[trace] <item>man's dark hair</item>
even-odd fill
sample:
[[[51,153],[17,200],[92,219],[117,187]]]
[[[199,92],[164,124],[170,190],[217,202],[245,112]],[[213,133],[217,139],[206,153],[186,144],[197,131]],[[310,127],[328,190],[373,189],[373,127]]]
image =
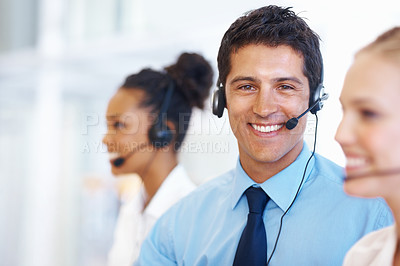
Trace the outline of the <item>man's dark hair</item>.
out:
[[[270,5],[249,12],[236,20],[230,27],[223,36],[218,54],[218,63],[219,77],[217,82],[217,86],[221,85],[225,88],[227,76],[231,69],[231,55],[243,47],[251,44],[275,47],[282,45],[286,45],[302,55],[304,61],[303,68],[303,73],[308,79],[310,90],[310,100],[320,82],[322,82],[322,58],[319,46],[319,36],[313,31],[309,27],[303,18],[296,15],[290,8],[286,8]]]

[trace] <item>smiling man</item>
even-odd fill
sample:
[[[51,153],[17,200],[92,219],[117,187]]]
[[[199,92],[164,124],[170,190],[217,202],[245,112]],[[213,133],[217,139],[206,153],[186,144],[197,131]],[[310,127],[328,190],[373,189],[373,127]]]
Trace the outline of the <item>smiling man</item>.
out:
[[[247,174],[258,183],[262,183],[288,166],[296,159],[303,147],[303,135],[306,125],[306,119],[301,119],[296,127],[290,132],[285,128],[285,124],[291,117],[296,116],[308,108],[309,90],[307,77],[303,73],[303,57],[289,46],[283,45],[272,47],[260,44],[248,44],[231,54],[231,70],[226,78],[226,93],[227,105],[230,123],[239,144],[240,161]]]
[[[307,116],[302,114],[309,108],[314,115],[321,108],[322,62],[318,37],[301,18],[288,8],[268,6],[250,12],[236,20],[224,35],[218,54],[219,86],[214,103],[214,113],[220,117],[226,107],[231,127],[238,141],[239,158],[235,169],[205,184],[174,206],[158,221],[142,247],[138,265],[302,265],[341,265],[346,251],[360,238],[367,233],[393,223],[390,211],[381,199],[358,199],[347,196],[342,189],[343,169],[332,162],[310,151],[304,141]],[[288,127],[287,121],[296,117],[297,124]]]

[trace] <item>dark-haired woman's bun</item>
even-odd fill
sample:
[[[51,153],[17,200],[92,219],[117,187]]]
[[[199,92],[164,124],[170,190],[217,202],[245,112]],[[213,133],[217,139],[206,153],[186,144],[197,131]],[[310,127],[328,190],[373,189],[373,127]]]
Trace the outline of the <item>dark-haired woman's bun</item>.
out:
[[[200,108],[204,108],[204,100],[208,97],[213,81],[213,71],[210,65],[201,55],[194,53],[182,53],[175,64],[165,68],[167,72],[174,80],[177,86],[177,90],[181,91],[192,107],[195,106]]]

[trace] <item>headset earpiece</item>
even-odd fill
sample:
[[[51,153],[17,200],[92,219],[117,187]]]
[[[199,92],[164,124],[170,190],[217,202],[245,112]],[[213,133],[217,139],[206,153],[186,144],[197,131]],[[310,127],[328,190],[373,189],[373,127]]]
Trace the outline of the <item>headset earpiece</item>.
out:
[[[222,117],[226,104],[225,91],[222,85],[222,83],[217,90],[213,93],[212,106],[212,110],[214,115],[216,115],[220,118]]]
[[[324,103],[322,101],[326,99],[323,97],[327,97],[327,95],[328,94],[324,93],[324,87],[322,83],[320,83],[316,89],[314,93],[313,97],[310,97],[309,106],[311,106],[316,102],[319,100],[320,101],[309,111],[313,114],[316,114],[318,111],[322,109]],[[322,99],[320,100],[318,99]]]
[[[166,93],[166,95],[161,107],[156,123],[149,129],[148,134],[149,139],[152,145],[156,148],[161,148],[169,145],[172,141],[174,136],[174,132],[166,123],[166,116],[172,96],[174,89],[174,83],[171,81]]]
[[[320,110],[321,110],[324,104],[324,102],[329,96],[324,90],[323,79],[324,81],[324,72],[322,56],[321,54],[321,71],[320,76],[319,83],[316,89],[315,90],[313,95],[310,95],[309,102],[309,106],[311,106],[317,102],[318,100],[318,103],[309,111],[313,114],[315,114]]]
[[[169,145],[173,139],[174,135],[173,131],[163,122],[159,123],[157,123],[150,128],[148,133],[149,139],[152,145],[156,148],[161,148]]]

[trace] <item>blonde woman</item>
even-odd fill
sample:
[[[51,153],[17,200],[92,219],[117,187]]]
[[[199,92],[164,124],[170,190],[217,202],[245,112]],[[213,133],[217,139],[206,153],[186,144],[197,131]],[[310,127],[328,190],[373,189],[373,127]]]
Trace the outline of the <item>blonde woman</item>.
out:
[[[344,265],[349,266],[371,265],[382,266],[400,266],[400,132],[400,26],[386,32],[356,54],[354,61],[346,76],[343,89],[340,98],[343,108],[343,118],[337,131],[336,138],[343,150],[347,158],[346,172],[347,176],[344,188],[348,194],[361,197],[381,197],[385,199],[392,211],[395,219],[395,225],[370,233],[354,245],[345,257]]]

